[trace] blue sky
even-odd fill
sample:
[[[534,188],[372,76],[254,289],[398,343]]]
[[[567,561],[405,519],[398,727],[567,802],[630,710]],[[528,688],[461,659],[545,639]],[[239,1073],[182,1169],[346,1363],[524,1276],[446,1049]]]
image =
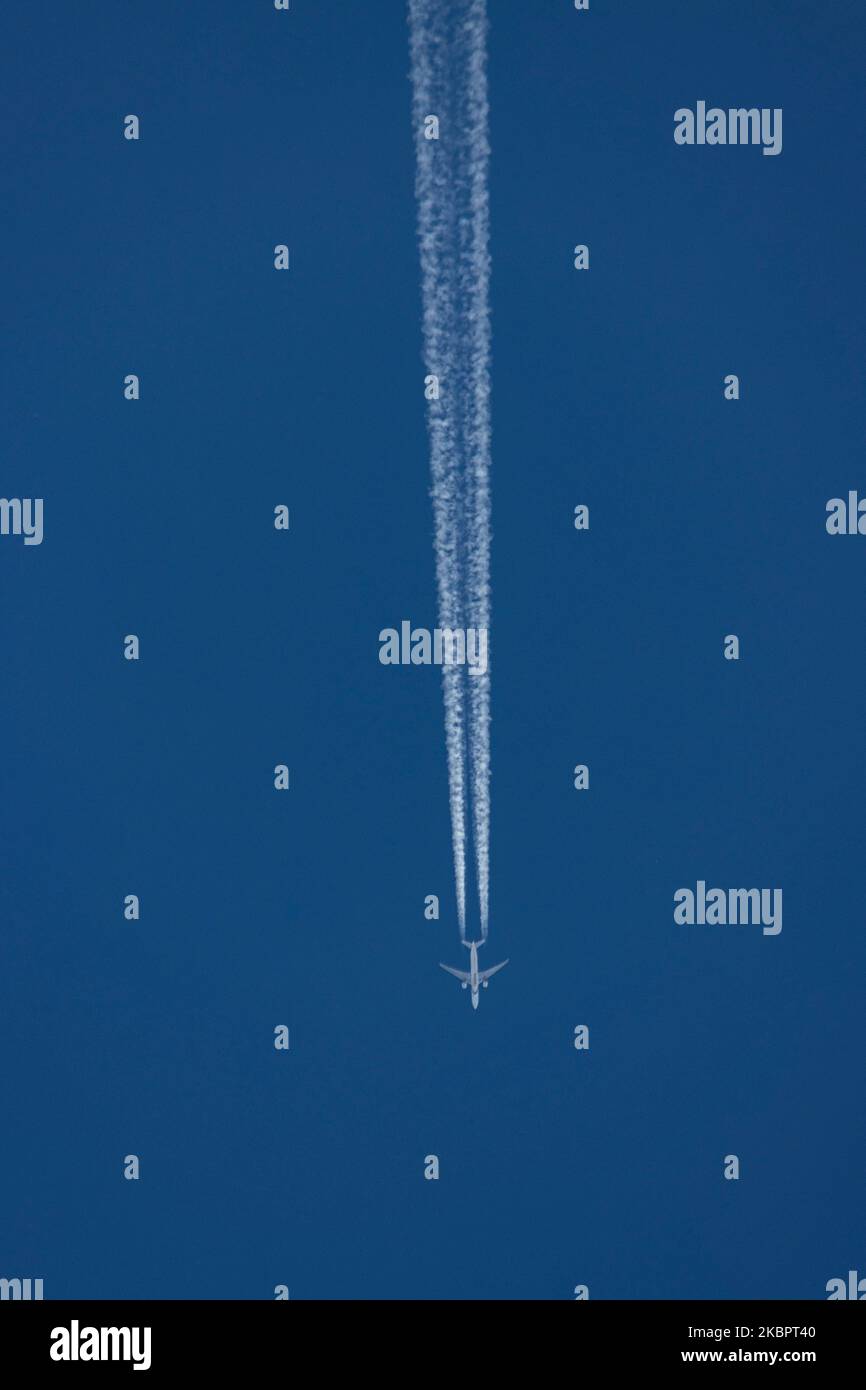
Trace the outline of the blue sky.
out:
[[[45,498],[44,544],[1,538],[4,743],[0,946],[3,1143],[0,1275],[44,1278],[46,1297],[269,1298],[282,1282],[295,1298],[568,1298],[581,1282],[594,1298],[822,1298],[827,1279],[864,1266],[862,803],[864,778],[863,537],[827,537],[826,499],[866,485],[862,459],[862,9],[853,3],[595,0],[585,15],[563,0],[494,0],[490,44],[493,367],[493,812],[490,952],[512,958],[475,1013],[436,962],[457,959],[441,704],[436,672],[380,666],[377,633],[403,619],[434,625],[435,593],[424,417],[406,22],[402,3],[177,4],[12,5],[3,26],[6,328],[2,495]],[[784,108],[784,152],[676,147],[673,111],[697,103]],[[784,930],[674,926],[673,891],[698,881],[784,889]],[[291,246],[291,272],[273,271],[273,245]],[[141,374],[141,401],[122,399],[125,373]],[[123,635],[141,636],[141,661],[122,660]],[[576,242],[590,245],[590,273],[572,270]],[[275,763],[290,765],[291,791],[272,790]],[[590,792],[572,790],[575,763],[590,765]],[[275,504],[291,506],[289,533],[272,530]],[[741,660],[723,661],[722,637],[740,635]],[[139,893],[141,922],[124,922],[122,902]],[[722,399],[726,373],[740,375],[741,400]],[[576,504],[591,506],[591,530],[573,531]],[[428,893],[442,895],[441,921],[424,921]],[[121,138],[128,112],[142,120],[138,143]],[[721,1179],[727,1153],[740,1156],[740,1181]],[[278,1023],[292,1029],[287,1055],[271,1046]],[[140,1181],[122,1179],[127,1153],[141,1157]],[[441,1180],[423,1180],[424,1155],[436,1153]],[[590,1051],[571,1046],[579,1023],[590,1026]]]

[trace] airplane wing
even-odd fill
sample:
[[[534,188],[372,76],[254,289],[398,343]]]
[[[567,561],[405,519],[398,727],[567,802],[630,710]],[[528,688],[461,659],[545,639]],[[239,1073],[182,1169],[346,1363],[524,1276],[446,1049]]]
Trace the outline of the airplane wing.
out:
[[[480,972],[478,977],[480,982],[483,982],[489,979],[508,964],[510,958],[507,958],[506,960],[484,971]]]
[[[440,962],[440,967],[463,982],[468,983],[470,979],[469,973],[461,971],[460,970]]]

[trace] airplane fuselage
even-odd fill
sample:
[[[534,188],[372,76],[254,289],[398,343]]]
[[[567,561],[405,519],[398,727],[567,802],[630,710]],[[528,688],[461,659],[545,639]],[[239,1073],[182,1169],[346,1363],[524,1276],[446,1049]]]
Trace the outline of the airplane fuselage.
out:
[[[471,991],[471,1000],[473,1009],[477,1010],[479,1001],[479,976],[478,965],[477,944],[472,941],[470,949],[470,978],[469,983]]]

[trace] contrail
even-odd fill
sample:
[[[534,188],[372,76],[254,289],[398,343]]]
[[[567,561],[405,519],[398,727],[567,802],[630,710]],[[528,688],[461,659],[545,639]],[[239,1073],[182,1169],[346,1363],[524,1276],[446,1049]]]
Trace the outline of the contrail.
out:
[[[416,190],[422,283],[424,357],[427,375],[439,378],[439,397],[428,404],[439,621],[441,628],[490,630],[490,372],[488,134],[486,64],[487,0],[408,0],[416,151]],[[490,638],[485,674],[469,674],[466,665],[443,666],[446,741],[458,919],[462,939],[466,936],[466,850],[470,803],[482,940],[487,936],[489,915],[490,764]],[[428,139],[424,121],[433,115],[439,119],[439,139]]]

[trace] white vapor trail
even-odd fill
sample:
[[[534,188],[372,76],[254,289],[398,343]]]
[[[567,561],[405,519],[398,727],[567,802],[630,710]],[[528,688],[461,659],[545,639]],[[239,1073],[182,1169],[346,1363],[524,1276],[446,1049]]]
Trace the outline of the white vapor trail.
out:
[[[488,139],[486,60],[486,0],[408,0],[416,151],[416,190],[422,283],[424,357],[427,375],[439,377],[440,397],[428,403],[435,550],[440,627],[488,632],[488,659],[484,674],[470,674],[467,665],[443,666],[446,741],[458,919],[462,939],[466,938],[467,842],[471,808],[481,939],[487,936],[489,920],[490,768],[490,369]],[[439,117],[439,139],[425,138],[425,119]]]

